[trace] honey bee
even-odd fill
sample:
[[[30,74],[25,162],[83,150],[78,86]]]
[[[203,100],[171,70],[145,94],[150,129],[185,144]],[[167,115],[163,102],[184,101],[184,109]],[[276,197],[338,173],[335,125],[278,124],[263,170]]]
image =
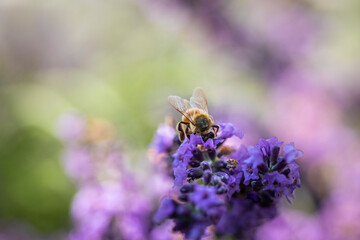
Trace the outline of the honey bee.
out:
[[[205,141],[210,138],[215,138],[220,127],[214,123],[212,116],[208,114],[207,100],[206,96],[201,88],[196,88],[194,91],[192,96],[189,101],[180,97],[176,96],[169,96],[168,99],[170,104],[178,111],[183,115],[181,121],[177,124],[176,129],[178,133],[179,139],[182,143],[187,136],[188,139],[192,133],[200,134]]]

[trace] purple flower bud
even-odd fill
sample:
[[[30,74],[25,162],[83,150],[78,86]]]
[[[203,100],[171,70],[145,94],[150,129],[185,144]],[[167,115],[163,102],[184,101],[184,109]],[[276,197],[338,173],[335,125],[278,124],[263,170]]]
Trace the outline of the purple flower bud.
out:
[[[200,167],[204,170],[211,170],[211,166],[209,162],[205,161],[203,161],[202,163],[201,161]]]
[[[277,163],[278,155],[279,157],[280,147],[278,146],[274,146],[272,149],[270,157],[270,164],[273,165]]]
[[[189,162],[189,165],[192,167],[199,167],[200,166],[200,162],[196,160],[193,160]]]
[[[285,159],[281,159],[271,168],[273,172],[274,171],[282,171],[284,168],[285,167],[287,166],[287,161],[286,163]]]
[[[176,132],[174,128],[166,124],[161,124],[158,128],[154,136],[153,141],[151,145],[151,147],[155,148],[158,153],[165,152],[169,150],[174,144],[174,137],[178,137],[176,136]]]
[[[188,170],[188,177],[198,179],[196,178],[201,178],[203,174],[203,170],[200,168],[192,168]]]
[[[287,178],[290,172],[290,169],[288,168],[286,169],[282,172],[283,176],[284,174]]]
[[[192,184],[187,184],[185,185],[180,188],[180,192],[182,193],[186,193],[193,192],[194,188],[194,185]]]
[[[267,168],[266,164],[263,163],[257,166],[258,172],[263,174],[267,172],[268,170],[268,166]]]
[[[216,161],[214,164],[214,167],[219,169],[226,168],[227,164],[225,161],[219,160],[220,161]]]
[[[219,177],[222,182],[227,183],[228,183],[229,179],[229,175],[227,173],[223,172],[216,172],[214,175]]]
[[[205,170],[203,176],[203,181],[205,185],[207,185],[211,182],[212,176],[212,172],[209,170]]]

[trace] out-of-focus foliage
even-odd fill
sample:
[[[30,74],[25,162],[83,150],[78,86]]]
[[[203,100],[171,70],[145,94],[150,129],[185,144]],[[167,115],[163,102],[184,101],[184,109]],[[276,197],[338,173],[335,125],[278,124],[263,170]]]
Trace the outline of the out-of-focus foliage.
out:
[[[105,118],[115,123],[121,138],[130,145],[145,148],[149,143],[157,123],[161,121],[169,109],[166,100],[169,93],[185,94],[194,87],[216,78],[217,72],[209,72],[207,61],[197,52],[184,44],[178,36],[151,23],[135,2],[129,1],[90,1],[80,1],[69,4],[61,1],[1,1],[0,6],[0,170],[1,187],[0,202],[0,217],[5,220],[19,220],[29,223],[42,232],[47,232],[67,228],[70,219],[69,206],[73,193],[73,187],[64,174],[60,162],[62,146],[56,138],[55,124],[62,112],[79,111],[87,115]]]

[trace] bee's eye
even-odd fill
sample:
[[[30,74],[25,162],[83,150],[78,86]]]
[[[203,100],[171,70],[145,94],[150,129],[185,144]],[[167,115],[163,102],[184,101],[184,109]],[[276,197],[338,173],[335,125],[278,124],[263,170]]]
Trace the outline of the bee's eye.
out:
[[[208,138],[214,138],[215,136],[216,135],[212,132],[209,132],[208,134]]]

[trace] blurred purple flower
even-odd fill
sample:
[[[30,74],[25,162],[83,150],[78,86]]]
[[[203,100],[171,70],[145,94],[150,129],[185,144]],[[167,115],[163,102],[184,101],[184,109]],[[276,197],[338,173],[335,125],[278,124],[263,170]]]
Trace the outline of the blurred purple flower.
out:
[[[95,240],[100,239],[105,235],[110,227],[111,222],[115,219],[117,215],[121,214],[125,209],[124,203],[125,201],[123,194],[122,195],[123,190],[119,184],[113,183],[106,183],[106,184],[95,186],[82,187],[75,197],[72,206],[72,215],[75,221],[76,230],[70,235],[70,239],[76,240],[83,239]]]
[[[314,47],[318,32],[320,31],[319,21],[311,8],[304,5],[305,4],[292,2],[291,4],[284,4],[280,1],[275,1],[269,7],[269,3],[265,4],[259,9],[254,9],[261,11],[263,17],[260,21],[257,27],[260,28],[261,34],[266,42],[280,55],[287,55],[294,60],[307,54]]]
[[[174,200],[170,199],[164,199],[161,203],[159,208],[154,216],[154,221],[158,223],[160,223],[161,222],[167,218],[171,217],[175,212],[176,210],[176,203]]]
[[[165,152],[172,148],[174,144],[174,138],[177,137],[176,131],[175,131],[174,127],[172,127],[166,124],[161,124],[156,131],[151,146],[151,148],[153,148],[159,153]]]
[[[326,239],[333,240],[338,240],[342,239],[351,240],[360,239],[360,211],[359,204],[360,198],[359,189],[351,189],[353,190],[339,191],[334,191],[325,201],[324,205],[320,212],[320,217],[321,223],[325,231]]]
[[[78,141],[84,136],[86,129],[86,122],[83,117],[79,114],[66,114],[62,116],[61,116],[58,122],[57,131],[59,138],[66,142],[77,141]]]
[[[289,68],[297,64],[298,59],[304,56],[312,49],[315,44],[316,34],[320,30],[318,21],[314,16],[312,9],[299,2],[293,2],[284,4],[280,1],[276,1],[269,4],[264,3],[260,5],[256,3],[250,2],[241,6],[236,12],[242,11],[254,17],[248,19],[242,17],[240,22],[229,9],[233,9],[234,7],[232,2],[217,0],[210,1],[204,0],[191,1],[187,0],[170,0],[172,1],[160,0],[154,1],[142,0],[140,5],[155,12],[159,9],[161,21],[164,17],[171,18],[176,14],[179,18],[178,20],[186,18],[191,20],[185,22],[198,23],[194,25],[202,27],[210,42],[213,43],[218,51],[227,53],[231,58],[236,59],[235,64],[240,65],[258,73],[266,80],[272,81],[277,81],[279,76]],[[256,20],[257,16],[263,16],[260,18]],[[170,13],[164,15],[163,12]]]
[[[300,239],[317,240],[323,240],[331,238],[325,238],[323,231],[318,218],[315,216],[307,215],[303,213],[288,210],[281,212],[279,216],[264,225],[260,228],[256,234],[256,240],[296,240]]]
[[[67,174],[71,177],[78,183],[79,189],[72,203],[72,216],[74,224],[74,228],[68,239],[75,240],[127,239],[132,240],[156,240],[150,237],[155,234],[158,227],[152,221],[152,215],[159,198],[169,190],[162,189],[169,186],[167,176],[161,173],[155,177],[149,176],[148,181],[143,187],[151,189],[150,193],[140,188],[137,184],[136,175],[128,169],[134,170],[127,165],[126,159],[120,149],[119,143],[112,131],[114,130],[110,124],[102,120],[91,120],[78,116],[85,123],[84,130],[77,138],[65,138],[66,148],[64,156],[64,162]],[[171,239],[172,233],[164,234],[164,239]],[[65,126],[71,128],[71,124]]]
[[[150,235],[150,239],[153,240],[171,240],[182,239],[182,238],[181,234],[173,233],[172,228],[173,230],[174,224],[172,221],[169,220],[164,223],[153,228],[153,229]]]
[[[306,157],[302,158],[301,162],[309,166],[314,166],[324,161],[329,154],[329,150],[335,151],[343,141],[338,140],[343,138],[338,135],[343,135],[346,128],[341,122],[341,108],[337,100],[332,99],[326,91],[320,89],[315,85],[311,83],[314,73],[308,72],[301,69],[289,69],[282,77],[281,84],[275,85],[271,93],[273,110],[272,118],[268,120],[268,128],[278,135],[287,140],[295,140],[298,146],[306,152]],[[311,141],[309,141],[309,136],[312,136]]]
[[[84,147],[82,148],[78,147],[80,148],[68,149],[64,154],[63,161],[66,173],[73,179],[81,183],[94,180],[95,178],[95,164],[90,153],[88,149]]]
[[[116,239],[123,238],[132,240],[144,239],[148,239],[149,232],[149,228],[151,224],[151,214],[152,206],[151,202],[136,189],[127,189],[122,186],[120,182],[104,182],[98,185],[93,185],[81,188],[75,197],[72,206],[72,214],[76,228],[71,234],[70,238],[76,240],[81,239],[98,240],[110,235]]]

